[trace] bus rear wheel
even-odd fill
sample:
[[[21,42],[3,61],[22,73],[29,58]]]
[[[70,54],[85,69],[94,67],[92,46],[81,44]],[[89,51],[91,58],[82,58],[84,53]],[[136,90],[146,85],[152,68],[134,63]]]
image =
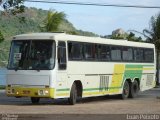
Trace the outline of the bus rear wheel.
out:
[[[40,100],[40,98],[36,97],[31,97],[31,102],[34,104],[38,104]]]
[[[137,97],[139,90],[139,86],[137,81],[136,80],[131,84],[129,97],[132,98],[133,98]]]
[[[75,82],[72,86],[69,99],[68,100],[70,105],[72,105],[76,104],[77,100],[77,88]]]
[[[122,99],[127,99],[129,97],[129,93],[130,89],[128,81],[125,81],[123,88],[123,90],[121,96]]]

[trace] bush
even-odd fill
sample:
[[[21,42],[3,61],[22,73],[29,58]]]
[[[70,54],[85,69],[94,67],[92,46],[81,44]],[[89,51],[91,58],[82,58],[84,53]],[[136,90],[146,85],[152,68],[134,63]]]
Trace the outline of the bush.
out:
[[[0,30],[0,42],[4,41],[4,38],[2,33],[1,32]]]

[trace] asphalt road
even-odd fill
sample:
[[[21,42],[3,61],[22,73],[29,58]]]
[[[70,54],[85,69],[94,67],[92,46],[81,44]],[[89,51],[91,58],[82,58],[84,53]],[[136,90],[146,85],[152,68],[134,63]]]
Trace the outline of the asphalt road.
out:
[[[64,118],[64,119],[69,120],[79,120],[88,119],[99,120],[108,118],[109,119],[113,117],[116,119],[116,117],[120,119],[119,115],[123,119],[127,119],[127,115],[130,114],[159,114],[159,120],[160,118],[160,88],[154,88],[154,89],[140,93],[138,97],[133,99],[122,100],[120,99],[116,96],[106,96],[102,97],[86,98],[79,102],[75,105],[74,106],[67,104],[67,100],[63,99],[56,100],[48,99],[41,99],[40,104],[36,105],[31,104],[30,98],[21,98],[7,97],[4,92],[5,91],[0,91],[0,112],[1,118],[11,117],[16,118],[17,116],[15,115],[18,115],[18,119],[36,119],[40,120],[47,119],[52,119],[54,118],[60,120]],[[114,115],[111,114],[116,114]]]

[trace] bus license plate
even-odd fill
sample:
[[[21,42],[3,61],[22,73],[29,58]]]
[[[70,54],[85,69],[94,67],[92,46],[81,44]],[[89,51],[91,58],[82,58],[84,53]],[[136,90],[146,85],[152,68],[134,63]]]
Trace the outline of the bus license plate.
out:
[[[23,90],[23,94],[30,94],[30,91],[28,90]]]

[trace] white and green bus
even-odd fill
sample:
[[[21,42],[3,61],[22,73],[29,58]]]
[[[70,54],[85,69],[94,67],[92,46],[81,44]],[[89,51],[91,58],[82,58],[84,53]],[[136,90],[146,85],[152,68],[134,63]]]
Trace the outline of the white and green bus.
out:
[[[150,89],[155,86],[156,63],[155,52],[155,45],[147,43],[132,42],[125,40],[117,40],[105,39],[97,37],[88,37],[72,35],[68,35],[64,33],[35,33],[33,34],[28,34],[18,35],[13,38],[10,51],[9,64],[8,63],[7,83],[6,92],[7,96],[22,97],[30,97],[33,104],[34,103],[38,103],[41,98],[51,98],[55,99],[60,98],[68,98],[69,104],[75,104],[78,97],[88,97],[110,95],[120,95],[121,99],[125,99],[129,97],[133,98],[137,96],[138,92]]]

